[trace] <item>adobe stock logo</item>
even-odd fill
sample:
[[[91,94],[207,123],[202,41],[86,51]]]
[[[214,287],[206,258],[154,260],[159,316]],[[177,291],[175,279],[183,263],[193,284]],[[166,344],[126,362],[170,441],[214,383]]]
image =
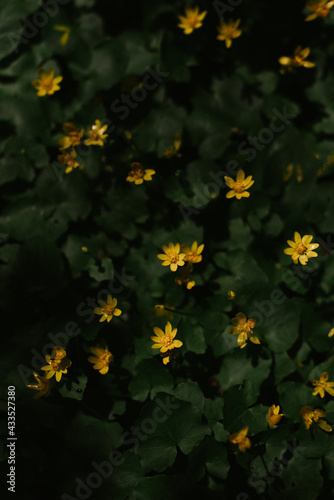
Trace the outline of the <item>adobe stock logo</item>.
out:
[[[32,15],[31,21],[27,19],[21,20],[23,24],[23,29],[21,35],[15,33],[11,33],[7,34],[7,37],[12,46],[12,48],[15,53],[19,52],[19,47],[23,44],[25,45],[37,35],[40,28],[44,27],[49,21],[49,17],[53,18],[58,14],[59,10],[59,6],[67,5],[71,0],[47,0],[41,7],[41,9],[36,12]]]

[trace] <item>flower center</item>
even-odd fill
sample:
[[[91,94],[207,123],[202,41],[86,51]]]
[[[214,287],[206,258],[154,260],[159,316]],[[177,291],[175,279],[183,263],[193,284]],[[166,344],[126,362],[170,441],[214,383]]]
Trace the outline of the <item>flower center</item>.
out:
[[[53,86],[53,79],[45,78],[42,83],[42,87],[43,86],[45,90],[52,90]]]
[[[198,19],[196,14],[191,14],[193,15],[188,16],[187,20],[189,25],[192,27],[195,27],[196,23],[197,25]]]
[[[99,361],[105,365],[109,365],[112,360],[112,354],[108,352],[108,353],[103,354],[99,359]]]
[[[234,187],[233,185],[233,190],[236,192],[240,193],[244,191],[245,189],[244,185],[240,182],[235,182]]]
[[[323,17],[327,17],[329,14],[329,10],[326,6],[325,4],[321,4],[316,7],[316,11],[317,15]]]
[[[136,169],[132,171],[132,176],[137,179],[143,177],[144,173],[142,168],[136,168]]]
[[[168,254],[169,261],[173,263],[177,262],[179,258],[177,253],[173,252],[172,252]]]
[[[298,254],[303,255],[305,254],[307,250],[306,246],[301,243],[299,243],[296,247],[296,249],[298,253]]]
[[[164,347],[168,347],[172,345],[173,344],[173,340],[169,334],[164,334],[161,338],[161,345],[162,343]]]
[[[104,313],[107,315],[111,315],[113,313],[114,309],[115,308],[111,305],[107,305],[105,306],[104,307]]]

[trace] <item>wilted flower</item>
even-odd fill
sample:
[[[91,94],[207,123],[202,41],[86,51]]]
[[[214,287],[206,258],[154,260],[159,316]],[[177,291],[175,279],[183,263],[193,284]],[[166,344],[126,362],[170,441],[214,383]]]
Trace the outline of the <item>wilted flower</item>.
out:
[[[306,60],[311,50],[307,47],[303,49],[300,45],[295,49],[293,57],[283,56],[279,58],[279,63],[286,68],[284,68],[279,71],[283,74],[287,71],[293,71],[297,67],[313,68],[316,64]]]
[[[88,146],[89,145],[96,145],[103,146],[104,144],[104,139],[109,135],[104,133],[107,130],[108,126],[107,124],[102,127],[101,125],[101,121],[99,120],[95,120],[95,124],[89,129],[87,131],[88,139],[85,139],[84,144]]]
[[[234,444],[238,444],[239,451],[244,452],[251,447],[251,443],[250,439],[246,437],[248,432],[248,426],[247,426],[245,427],[244,427],[238,432],[234,434],[229,435],[228,438],[229,441]]]
[[[247,319],[244,313],[240,312],[230,321],[237,326],[232,327],[230,334],[234,335],[238,334],[238,344],[240,348],[244,348],[247,343],[248,338],[252,343],[256,344],[260,344],[259,340],[254,334],[252,329],[253,329],[257,321],[253,319]]]
[[[180,148],[182,143],[181,139],[181,135],[182,134],[179,133],[175,134],[174,143],[175,144],[171,146],[166,150],[164,151],[163,156],[168,159],[174,156],[179,157],[181,157],[181,154],[179,153],[178,152]]]
[[[186,288],[189,289],[193,288],[195,286],[195,282],[194,280],[190,280],[190,275],[193,269],[193,268],[192,264],[188,263],[189,264],[179,269],[179,276],[175,278],[175,282],[179,285],[186,284]]]
[[[277,425],[280,421],[283,416],[284,415],[279,413],[280,409],[280,405],[271,405],[266,416],[266,419],[268,423],[270,428],[273,429],[277,427]]]
[[[63,124],[63,130],[67,135],[63,137],[58,140],[59,149],[66,149],[70,147],[74,147],[80,144],[82,136],[83,136],[83,128],[79,131],[75,125],[74,123],[70,122]]]
[[[327,422],[320,417],[326,417],[326,412],[323,410],[317,409],[313,411],[311,407],[305,406],[301,409],[300,413],[304,421],[306,429],[310,429],[311,425],[313,430],[315,430],[316,426],[320,427],[322,429],[327,432],[331,432],[332,430],[331,426]]]
[[[28,384],[26,387],[40,392],[34,395],[34,399],[37,399],[43,396],[48,396],[51,389],[51,382],[45,377],[39,375],[35,372],[33,372],[33,375],[37,383],[35,384]]]
[[[116,308],[117,303],[117,299],[113,299],[109,294],[107,297],[107,303],[101,300],[97,300],[98,304],[102,307],[99,307],[94,309],[94,313],[102,316],[99,321],[102,322],[106,320],[108,321],[109,323],[113,316],[120,316],[122,312],[120,309]]]
[[[312,379],[312,383],[315,388],[312,394],[313,395],[317,395],[318,393],[322,399],[325,395],[325,391],[332,396],[334,396],[334,382],[328,382],[329,375],[328,372],[324,372],[320,377],[320,380]]]
[[[226,198],[231,198],[235,196],[237,199],[241,199],[243,197],[249,197],[250,193],[247,190],[254,184],[254,180],[252,180],[252,176],[245,177],[245,173],[242,169],[237,174],[236,181],[229,177],[226,176],[224,177],[226,185],[232,189],[226,193]]]
[[[202,22],[206,15],[208,11],[199,12],[199,7],[190,8],[188,5],[185,9],[185,16],[178,15],[179,22],[178,27],[184,30],[184,34],[190,34],[196,29],[202,27]]]
[[[294,234],[294,241],[290,240],[286,241],[291,248],[284,249],[284,253],[287,255],[290,255],[294,263],[297,264],[298,260],[302,265],[306,265],[309,258],[316,257],[319,255],[315,252],[313,250],[319,247],[318,243],[311,244],[313,237],[312,235],[305,235],[301,238],[300,234],[296,231]]]
[[[69,173],[70,172],[74,169],[80,166],[80,165],[76,160],[77,154],[74,148],[73,148],[69,150],[71,151],[67,151],[63,150],[61,154],[57,156],[58,161],[63,164],[67,166],[65,173]]]
[[[232,39],[239,37],[242,33],[242,30],[238,29],[238,27],[240,23],[240,19],[234,21],[231,19],[226,23],[225,21],[221,21],[220,25],[217,28],[219,34],[216,39],[223,41],[225,40],[225,44],[227,48],[231,47],[232,41]]]
[[[61,76],[54,78],[54,70],[50,68],[47,72],[43,68],[39,68],[38,71],[39,75],[39,79],[35,79],[31,82],[33,86],[37,89],[37,96],[43,96],[47,94],[50,95],[55,94],[53,93],[61,89],[58,84],[63,80],[63,77]]]
[[[155,170],[151,169],[144,169],[141,164],[137,162],[133,162],[131,165],[131,169],[132,169],[129,173],[126,179],[129,182],[135,182],[136,185],[142,184],[144,180],[147,181],[151,181],[152,179],[152,175],[156,174],[155,173]]]
[[[41,370],[47,371],[46,375],[46,379],[51,379],[54,374],[57,382],[61,381],[62,374],[67,374],[67,369],[72,363],[70,360],[66,359],[66,350],[59,346],[55,346],[54,350],[52,351],[51,355],[46,355],[45,360],[47,361],[48,365],[42,367]]]
[[[315,19],[319,17],[326,17],[330,14],[330,10],[334,5],[334,1],[331,1],[327,2],[327,0],[311,0],[306,4],[306,8],[312,12],[314,13],[308,15],[305,20],[306,21],[310,21]]]

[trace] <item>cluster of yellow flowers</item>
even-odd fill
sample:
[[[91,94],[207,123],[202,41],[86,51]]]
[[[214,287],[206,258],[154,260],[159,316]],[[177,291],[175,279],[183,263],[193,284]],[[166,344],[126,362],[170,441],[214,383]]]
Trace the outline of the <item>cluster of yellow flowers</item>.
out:
[[[170,270],[174,272],[178,269],[178,266],[182,267],[187,264],[183,269],[179,269],[179,276],[175,278],[175,282],[179,285],[186,284],[186,288],[190,289],[195,285],[195,281],[190,279],[190,275],[193,270],[193,264],[198,263],[202,261],[202,256],[201,254],[204,248],[204,244],[198,245],[195,240],[190,248],[184,244],[180,247],[179,243],[174,244],[170,242],[168,246],[163,245],[164,254],[158,254],[157,257],[164,262],[162,262],[162,266],[170,266]]]
[[[200,28],[205,17],[207,13],[207,11],[200,12],[198,7],[191,8],[189,6],[185,8],[185,16],[179,15],[178,18],[180,22],[177,26],[185,31],[183,33],[189,35],[196,29]],[[218,33],[217,39],[225,42],[226,47],[229,48],[232,43],[232,39],[239,37],[242,33],[242,30],[238,29],[240,23],[240,19],[234,21],[231,19],[227,22],[221,21],[219,26],[217,27]]]
[[[64,173],[68,173],[81,165],[76,161],[77,153],[75,147],[80,144],[85,130],[83,128],[79,131],[73,122],[63,123],[63,130],[66,135],[58,140],[58,144],[60,153],[57,157],[58,161],[67,167]],[[87,137],[84,141],[84,145],[89,146],[93,145],[104,146],[104,139],[109,136],[105,132],[107,128],[107,125],[101,126],[100,120],[96,120],[94,125],[85,132]]]
[[[185,9],[185,15],[178,15],[179,22],[178,27],[184,30],[184,34],[189,35],[196,29],[202,27],[204,18],[206,17],[207,11],[200,12],[199,7],[193,7],[187,6]],[[288,71],[294,71],[294,68],[298,67],[313,68],[315,64],[306,60],[310,52],[309,47],[303,48],[299,45],[295,50],[292,57],[283,56],[279,58],[279,63],[284,67],[279,71],[283,74]],[[218,33],[217,39],[225,42],[226,47],[230,48],[232,44],[232,40],[241,36],[243,30],[239,29],[240,19],[234,20],[229,18],[228,22],[220,21],[220,25],[217,27]],[[310,0],[305,7],[313,13],[308,15],[305,20],[310,21],[320,17],[327,17],[334,4],[334,1],[318,0]]]
[[[305,406],[301,409],[300,413],[304,421],[305,426],[307,430],[311,428],[312,432],[315,431],[317,426],[327,432],[331,432],[332,430],[331,426],[322,418],[326,416],[326,412],[323,410],[317,409],[313,411],[311,407]],[[251,447],[251,441],[247,436],[249,428],[248,426],[242,428],[239,432],[229,435],[228,440],[234,444],[238,444],[239,451],[244,452]],[[269,409],[266,417],[269,427],[272,429],[276,428],[278,424],[284,415],[279,413],[280,409],[280,406],[272,405]]]

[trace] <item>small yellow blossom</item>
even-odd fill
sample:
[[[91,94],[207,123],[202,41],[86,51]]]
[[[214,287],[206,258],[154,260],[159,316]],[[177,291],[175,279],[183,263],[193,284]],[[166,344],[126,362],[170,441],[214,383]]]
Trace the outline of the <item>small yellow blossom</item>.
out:
[[[240,23],[240,19],[234,21],[231,19],[226,23],[225,21],[221,21],[219,26],[217,28],[219,34],[216,39],[223,41],[225,40],[225,44],[227,48],[230,48],[232,44],[232,39],[239,37],[242,33],[242,30],[238,29],[238,27]]]
[[[162,264],[164,266],[170,266],[170,270],[174,272],[177,270],[178,266],[183,266],[185,263],[184,259],[185,255],[184,253],[180,253],[180,244],[178,243],[174,244],[170,242],[168,246],[164,245],[162,247],[165,253],[156,255],[158,258],[163,261]]]
[[[243,197],[249,197],[250,193],[247,190],[254,184],[254,180],[252,180],[252,176],[245,177],[245,173],[242,169],[237,173],[236,182],[231,178],[226,176],[224,177],[226,185],[232,190],[226,194],[226,198],[231,198],[235,196],[237,199],[241,199]]]
[[[229,435],[228,438],[229,441],[234,444],[238,444],[239,451],[244,452],[251,447],[251,443],[250,439],[246,437],[248,432],[248,426],[247,426],[245,427],[244,427],[238,432],[234,434]]]
[[[326,17],[330,14],[330,10],[334,5],[334,1],[331,1],[327,2],[327,0],[311,0],[306,4],[306,8],[312,12],[314,13],[308,15],[305,20],[306,21],[310,21],[315,19],[319,17]]]
[[[234,300],[236,296],[236,293],[234,291],[230,290],[229,292],[228,290],[228,300]]]
[[[67,374],[67,369],[72,363],[70,360],[66,359],[66,350],[59,346],[55,346],[54,350],[52,351],[51,355],[46,355],[45,360],[47,361],[48,365],[42,367],[41,369],[47,372],[46,379],[51,379],[54,374],[57,382],[61,381],[62,374]]]
[[[64,150],[61,154],[57,156],[58,161],[63,164],[67,166],[65,173],[69,173],[74,169],[80,166],[80,165],[76,160],[77,155],[76,150],[72,148],[69,152]]]
[[[69,148],[70,146],[74,147],[80,144],[82,136],[83,136],[83,129],[81,129],[81,131],[78,130],[74,123],[70,122],[63,124],[63,131],[67,134],[66,136],[59,139],[58,142],[59,148],[60,150]]]
[[[35,79],[31,82],[33,86],[37,89],[37,96],[43,96],[47,94],[52,96],[56,91],[60,90],[59,84],[63,79],[62,75],[54,78],[54,70],[50,68],[47,72],[43,68],[39,68],[38,71],[39,75],[39,79]]]
[[[82,246],[81,250],[83,253],[87,253],[88,252],[88,248],[86,246]]]
[[[329,375],[328,372],[324,372],[320,377],[320,380],[312,379],[312,383],[315,388],[312,394],[313,395],[317,395],[318,393],[322,399],[325,395],[325,391],[332,396],[334,396],[334,382],[328,382]]]
[[[165,353],[172,350],[176,348],[180,348],[183,344],[180,340],[174,340],[177,332],[177,328],[172,330],[172,324],[168,321],[165,326],[165,333],[158,327],[153,327],[154,334],[156,335],[149,338],[155,343],[152,345],[152,349],[160,349],[160,353]],[[169,361],[168,359],[165,364]]]
[[[179,22],[178,27],[184,30],[184,34],[190,34],[196,29],[202,27],[202,22],[206,15],[208,11],[199,12],[199,7],[190,8],[188,5],[185,9],[185,16],[178,15]]]
[[[129,182],[135,182],[136,186],[142,184],[144,180],[147,181],[151,181],[152,179],[152,175],[156,174],[155,173],[155,170],[151,169],[144,169],[141,164],[137,162],[133,162],[131,165],[131,169],[132,169],[129,173],[126,179]]]
[[[112,354],[108,349],[108,346],[103,347],[102,345],[98,344],[94,347],[89,347],[90,350],[94,356],[89,356],[88,359],[89,362],[94,364],[93,368],[99,371],[100,374],[105,375],[109,370],[109,365],[113,360],[114,358]]]
[[[169,159],[173,157],[174,156],[179,157],[183,156],[179,153],[178,152],[181,146],[182,142],[180,133],[176,133],[178,134],[175,134],[174,143],[175,144],[171,146],[166,150],[164,151],[163,155],[164,157]]]
[[[240,348],[244,348],[247,343],[248,338],[252,343],[256,344],[260,344],[259,340],[254,334],[252,329],[255,328],[256,320],[252,319],[247,319],[244,313],[240,312],[230,321],[237,326],[232,327],[230,334],[234,335],[238,334],[238,344]]]
[[[313,411],[311,407],[305,406],[301,409],[300,413],[304,421],[306,429],[310,429],[311,425],[314,431],[317,425],[322,429],[327,432],[331,432],[332,430],[331,426],[327,422],[321,418],[326,416],[326,412],[323,410],[317,409]]]
[[[87,139],[85,139],[84,144],[88,146],[89,145],[96,145],[103,146],[105,142],[103,142],[106,137],[108,137],[108,134],[103,134],[107,130],[108,126],[107,124],[102,127],[101,126],[101,121],[99,120],[95,120],[95,124],[90,128],[92,129],[87,130],[87,135],[90,137]]]
[[[60,25],[55,25],[53,28],[53,29],[58,31],[63,32],[63,34],[60,40],[60,44],[63,46],[64,46],[68,43],[69,35],[71,30],[68,26]]]
[[[51,389],[51,382],[45,377],[39,375],[35,372],[33,372],[33,375],[37,383],[38,384],[29,384],[25,387],[35,390],[39,391],[38,393],[34,395],[34,399],[37,399],[43,396],[48,396]]]
[[[191,249],[186,245],[185,244],[181,245],[181,249],[182,251],[185,255],[184,260],[189,262],[192,263],[198,263],[202,261],[202,255],[200,255],[202,252],[204,248],[204,244],[201,244],[199,247],[196,241],[194,241],[191,247]]]
[[[328,334],[328,337],[333,337],[334,335],[334,328],[332,328]]]
[[[287,255],[290,255],[294,263],[297,264],[298,260],[302,265],[306,265],[309,258],[316,257],[319,255],[315,252],[313,250],[319,247],[319,243],[311,243],[313,236],[309,235],[305,235],[301,238],[300,234],[296,231],[294,234],[294,241],[290,240],[286,241],[291,248],[284,249],[284,253]]]
[[[190,280],[190,275],[193,269],[193,267],[191,263],[187,263],[189,264],[179,269],[179,276],[175,278],[175,282],[179,285],[186,284],[186,288],[189,289],[193,288],[195,286],[195,282],[194,280]]]
[[[122,312],[120,309],[116,308],[117,303],[117,299],[113,299],[109,294],[107,297],[107,303],[101,300],[97,300],[98,304],[102,307],[99,307],[94,309],[94,313],[102,316],[99,321],[102,322],[106,320],[108,321],[109,323],[113,316],[120,316]]]
[[[271,405],[266,416],[266,419],[268,423],[270,428],[273,429],[277,427],[277,425],[280,421],[283,416],[284,415],[279,413],[280,409],[280,405]]]
[[[295,50],[292,59],[291,57],[283,56],[279,58],[279,62],[283,67],[280,71],[283,75],[287,71],[293,71],[297,67],[313,68],[316,64],[306,60],[311,50],[307,47],[303,49],[299,45]]]
[[[290,180],[293,174],[294,168],[294,164],[289,164],[286,169],[283,176],[283,180],[286,182]],[[296,177],[298,182],[302,182],[303,178],[303,172],[300,164],[296,164]]]

